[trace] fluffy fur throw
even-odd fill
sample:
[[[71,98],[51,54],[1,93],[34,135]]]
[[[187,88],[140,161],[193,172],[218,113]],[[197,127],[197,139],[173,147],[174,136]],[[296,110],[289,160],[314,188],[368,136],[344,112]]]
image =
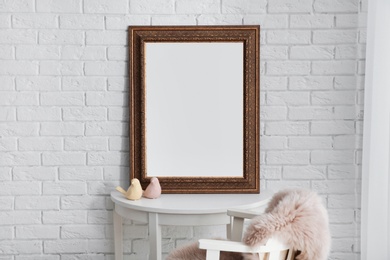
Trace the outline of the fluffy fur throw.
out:
[[[265,244],[269,238],[274,237],[301,252],[296,257],[297,260],[326,260],[329,253],[331,240],[329,229],[327,212],[321,201],[321,198],[315,193],[309,190],[296,189],[281,191],[275,194],[266,208],[265,213],[254,218],[245,233],[243,241],[250,246]],[[167,260],[205,260],[205,250],[198,249],[196,243],[174,250],[167,258]],[[252,256],[233,253],[221,252],[221,259],[225,260],[252,259]]]

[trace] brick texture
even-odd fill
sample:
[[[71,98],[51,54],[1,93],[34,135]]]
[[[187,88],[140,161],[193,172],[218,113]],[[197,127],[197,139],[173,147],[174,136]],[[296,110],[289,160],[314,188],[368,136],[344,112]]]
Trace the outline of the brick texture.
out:
[[[364,84],[367,1],[351,0],[125,0],[0,0],[0,259],[25,260],[33,259],[54,260],[88,259],[101,260],[113,259],[112,203],[108,195],[117,185],[128,186],[129,157],[128,68],[128,43],[127,26],[132,25],[183,25],[260,24],[261,96],[260,158],[261,188],[276,190],[289,187],[310,188],[320,193],[329,212],[333,241],[330,259],[360,260],[360,184],[364,91]],[[163,227],[163,256],[174,248],[201,237],[224,237],[224,227]],[[147,259],[149,247],[147,226],[125,220],[124,249],[126,259]]]

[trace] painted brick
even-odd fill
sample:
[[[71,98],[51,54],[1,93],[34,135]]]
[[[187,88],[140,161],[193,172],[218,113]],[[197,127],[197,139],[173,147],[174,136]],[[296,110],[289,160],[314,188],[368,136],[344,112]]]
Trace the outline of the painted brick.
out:
[[[32,224],[41,224],[41,212],[39,211],[0,211],[0,223],[2,223],[2,225],[13,225]]]
[[[10,240],[12,241],[2,240],[4,241],[0,241],[0,248],[2,249],[2,253],[11,255],[12,254],[23,254],[25,253],[30,254],[34,254],[41,253],[42,251],[42,242],[40,241],[26,241]]]
[[[1,136],[37,136],[39,131],[39,123],[34,123],[14,122],[6,122],[8,123],[3,123],[1,124],[0,133]]]
[[[238,24],[242,24],[243,17],[242,16],[242,15],[235,14],[223,15],[205,15],[201,14],[203,15],[198,16],[197,22],[198,20],[198,25],[208,25],[212,24],[217,25],[225,25]]]
[[[298,76],[294,76],[289,78],[289,88],[292,90],[325,90],[332,89],[333,87],[333,77],[327,76],[304,76],[296,77]]]
[[[288,16],[283,14],[279,15],[279,14],[275,15],[271,14],[266,14],[268,15],[246,15],[244,18],[244,24],[252,25],[251,24],[257,25],[261,25],[261,29],[269,29],[286,28],[288,25]]]
[[[0,227],[0,240],[11,240],[13,237],[13,227],[9,226],[4,226],[6,227]]]
[[[350,164],[354,163],[354,152],[349,150],[336,151],[322,150],[311,151],[311,163],[314,164],[345,164],[350,163]],[[351,185],[347,185],[349,181],[345,181],[345,183],[344,183],[346,187],[351,187]],[[330,193],[333,191],[329,190],[328,192]],[[319,185],[321,185],[320,182]]]
[[[84,123],[72,122],[55,122],[57,123],[49,122],[42,122],[41,125],[40,134],[44,136],[74,136],[83,135],[84,131]]]
[[[14,59],[14,50],[12,46],[2,46],[2,48],[0,50],[0,58],[4,60],[10,59]]]
[[[0,209],[2,210],[11,210],[13,209],[14,199],[14,198],[10,196],[8,197],[3,196],[1,197],[0,198]],[[0,214],[0,219],[4,220],[6,216]],[[11,211],[7,211],[9,212]]]
[[[270,107],[264,106],[266,107],[260,107],[260,119],[263,120],[283,120],[287,118],[287,108],[285,107],[278,107],[272,106],[274,107],[268,106]]]
[[[2,1],[2,3],[0,6],[0,12],[25,12],[34,11],[34,1],[32,0],[21,0],[19,1]]]
[[[116,61],[96,62],[88,61],[89,62],[85,62],[85,74],[89,76],[123,76],[128,74],[127,67],[128,69],[127,64],[126,62]]]
[[[330,135],[335,134],[333,135],[348,134],[353,134],[355,131],[354,122],[348,121],[316,121],[311,123],[311,133],[315,135]]]
[[[54,167],[43,167],[39,166],[41,167],[14,167],[13,170],[13,180],[16,181],[51,181],[55,180],[56,176],[57,169]]]
[[[260,170],[260,175],[262,179],[267,179],[271,180],[274,179],[278,180],[281,179],[281,175],[282,169],[280,166],[262,166]]]
[[[356,62],[354,61],[346,61],[342,60],[344,61],[314,61],[312,65],[312,70],[313,74],[322,75],[331,75],[350,74],[354,74],[356,70]]]
[[[118,29],[125,30],[130,25],[150,25],[150,20],[151,20],[150,16],[146,15],[132,15],[126,14],[128,15],[116,16],[106,16],[106,20],[105,21],[106,25],[106,29]]]
[[[69,195],[86,194],[86,184],[83,182],[78,182],[74,181],[70,182],[62,181],[60,182],[43,182],[43,194],[64,195]]]
[[[359,2],[354,0],[346,0],[342,1],[332,0],[316,0],[313,6],[316,13],[317,12],[357,12],[358,8]]]
[[[290,50],[290,59],[305,59],[312,60],[321,59],[319,60],[333,59],[334,55],[334,48],[330,46],[292,46]]]
[[[265,133],[268,135],[277,135],[275,136],[282,135],[305,135],[309,134],[309,124],[305,122],[268,122],[266,125]]]
[[[303,189],[310,189],[310,181],[304,180],[298,180],[300,181],[294,180],[287,180],[289,181],[283,180],[268,180],[266,186],[267,184],[267,189],[274,190],[279,190],[296,188]]]
[[[40,156],[38,153],[28,152],[0,152],[0,166],[8,166],[27,165],[32,166],[39,165],[40,163]]]
[[[128,104],[128,93],[108,92],[90,92],[92,93],[87,93],[86,98],[86,105],[91,106],[127,106]]]
[[[58,91],[60,88],[60,78],[58,77],[46,76],[36,76],[26,77],[22,76],[16,78],[16,88],[17,90],[26,91]]]
[[[36,4],[36,8],[38,12],[43,12],[64,13],[80,13],[82,10],[82,0],[70,0],[65,2],[61,0],[38,0]]]
[[[128,153],[116,152],[111,151],[113,152],[90,152],[89,151],[87,161],[88,159],[88,165],[126,165],[129,159],[129,157]]]
[[[284,46],[265,46],[262,48],[262,52],[260,54],[260,59],[263,60],[281,60],[279,59],[286,60],[288,57],[288,48]]]
[[[301,105],[306,105],[310,104],[310,97],[309,92],[293,92],[269,91],[267,94],[267,105],[284,105],[288,106],[290,105],[294,106]]]
[[[6,14],[0,14],[0,28],[10,28],[11,26],[11,16]]]
[[[61,110],[60,108],[52,107],[18,107],[17,110],[17,117],[19,121],[60,121],[61,119]]]
[[[75,76],[82,75],[83,73],[83,63],[78,61],[41,61],[40,64],[40,74],[43,75],[58,75],[71,76]]]
[[[61,59],[66,60],[105,60],[106,56],[106,54],[105,47],[97,46],[80,46],[66,45],[61,48]]]
[[[42,153],[42,159],[43,165],[84,165],[86,161],[86,157],[85,153],[79,152],[48,152],[46,153]]]
[[[109,140],[109,150],[112,151],[128,151],[130,150],[129,145],[129,138],[123,137],[110,137]]]
[[[36,31],[19,29],[19,30],[14,29],[14,30],[8,29],[10,30],[2,30],[0,36],[0,44],[35,44],[36,42],[37,35]]]
[[[56,151],[62,150],[62,138],[58,138],[38,137],[21,137],[23,138],[19,138],[18,143],[20,152],[21,151],[43,151],[47,150],[52,151]]]
[[[2,107],[0,111],[0,121],[15,121],[16,119],[16,108],[10,107]],[[1,140],[0,141],[2,144],[1,146],[0,144],[0,151],[4,145],[4,141],[5,140]]]
[[[42,214],[42,222],[45,224],[82,224],[87,223],[87,213],[86,211],[78,210],[63,210],[59,211],[43,211]]]
[[[222,3],[222,13],[243,13],[247,14],[258,13],[264,13],[266,12],[267,2],[266,0],[259,0],[261,1],[255,0],[223,0]],[[219,2],[213,1],[217,4]]]
[[[329,165],[328,168],[328,178],[331,179],[355,179],[357,174],[356,166],[352,165]]]
[[[203,13],[201,14],[210,13],[220,13],[221,9],[220,2],[215,0],[207,0],[195,1],[177,0],[175,4],[175,9],[176,13],[181,14],[198,14]],[[228,2],[227,5],[229,4]]]
[[[11,168],[7,167],[1,167],[0,170],[0,181],[10,181],[11,179]]]
[[[288,118],[291,120],[326,120],[335,119],[336,117],[334,112],[334,108],[330,106],[326,107],[327,106],[310,106],[308,107],[290,107],[289,109]]]
[[[62,180],[73,180],[78,181],[97,180],[102,180],[103,178],[103,169],[99,167],[60,167],[59,170],[59,179]]]
[[[91,29],[104,29],[104,18],[103,16],[91,15],[84,15],[78,14],[80,15],[61,15],[60,18],[60,28],[67,29],[82,29],[86,30]],[[116,2],[115,5],[111,5],[115,7],[117,3]],[[93,1],[96,2],[98,1]]]
[[[90,210],[92,211],[88,211],[88,214],[87,219],[88,223],[97,224],[109,224],[113,223],[113,212],[109,211],[101,210]],[[126,232],[125,234],[131,234],[127,232]],[[140,226],[136,226],[134,227],[138,227]],[[145,229],[145,227],[142,228]]]
[[[120,46],[128,44],[127,43],[127,32],[125,31],[87,31],[86,34],[86,44],[89,45],[122,45]]]
[[[47,253],[86,253],[87,251],[87,241],[85,240],[60,240],[54,241],[46,240],[48,241],[44,241],[43,248],[44,246],[44,252]]]
[[[106,86],[106,80],[102,77],[63,77],[62,80],[62,86],[63,90],[70,91],[93,91],[95,90],[100,91],[105,90]]]
[[[54,239],[59,238],[59,233],[60,227],[58,226],[39,225],[35,225],[33,226],[17,226],[16,229],[16,238],[23,239]]]
[[[314,14],[308,15],[309,14],[304,14],[302,15],[291,15],[290,18],[290,27],[293,28],[311,28],[315,29],[320,28],[330,28],[334,27],[334,15],[328,14]]]
[[[17,61],[5,60],[1,60],[0,63],[0,75],[18,75],[16,74],[25,75],[37,75],[38,73],[38,63],[34,61]]]
[[[101,238],[105,238],[105,230],[103,225],[63,225],[61,231],[61,238],[66,239],[84,239],[82,238],[89,239],[93,238],[97,239]]]
[[[354,219],[354,211],[351,209],[328,209],[329,221],[331,223],[352,223]],[[335,246],[334,244],[332,247]]]
[[[15,89],[14,82],[14,80],[12,76],[1,76],[0,74],[0,79],[2,83],[0,87],[0,94],[3,91],[11,91]]]
[[[151,17],[151,25],[196,25],[197,23],[197,15],[193,14],[184,14],[182,15],[177,15],[173,16],[167,15],[155,16]]]
[[[267,62],[267,74],[270,75],[305,75],[310,73],[310,63],[305,61],[271,61]]]
[[[75,209],[79,210],[81,209],[85,210],[86,209],[90,210],[97,209],[106,209],[106,201],[104,197],[102,196],[62,196],[61,199],[61,209]]]
[[[336,46],[335,51],[335,58],[338,59],[352,59],[356,57],[357,49],[358,48],[354,45],[348,45],[344,46]]]
[[[50,92],[48,93],[42,93],[40,97],[40,101],[42,106],[82,106],[84,103],[84,97],[83,93],[69,92],[59,92],[61,93],[54,92]]]
[[[317,105],[339,105],[343,104],[347,105],[351,105],[356,103],[356,93],[352,91],[347,91],[327,92],[323,92],[317,91],[319,92],[313,92],[312,95],[311,100],[312,98],[312,104]]]
[[[283,178],[289,180],[287,179],[291,179],[314,180],[319,179],[321,180],[326,179],[326,167],[322,166],[284,166],[283,169]]]
[[[111,107],[113,108],[109,108],[108,115],[108,120],[111,121],[128,121],[129,119],[129,112],[127,109],[120,107]],[[120,139],[123,140],[123,138]],[[110,150],[112,150],[111,147]]]
[[[310,153],[306,151],[269,151],[266,156],[266,160],[267,164],[280,164],[284,165],[287,164],[291,165],[300,164],[308,164],[309,162],[310,157]]]
[[[38,97],[37,93],[21,92],[10,92],[6,91],[8,92],[1,92],[0,99],[0,104],[2,104],[2,106],[14,106],[27,105],[25,106],[32,105],[38,105]]]
[[[99,137],[68,137],[70,138],[65,138],[64,142],[64,146],[65,150],[72,151],[102,151],[107,150],[108,146],[107,138]]]
[[[304,136],[306,137],[289,137],[288,147],[292,149],[331,149],[333,145],[333,141],[331,137],[326,136],[322,137],[315,137],[317,136],[308,137]]]
[[[111,47],[107,48],[107,56],[108,60],[112,60],[125,61],[128,59],[128,48],[126,47],[118,47],[114,46],[116,47]]]
[[[38,40],[39,44],[56,44],[60,45],[71,44],[80,45],[84,43],[84,36],[82,31],[70,30],[43,30],[39,32],[38,36]]]
[[[97,14],[95,13],[110,14],[127,13],[128,11],[128,0],[116,0],[114,5],[110,0],[84,0],[84,12],[86,13],[90,13]]]
[[[24,29],[31,28],[37,29],[35,28],[43,28],[47,29],[52,28],[58,28],[58,16],[53,14],[14,14],[12,17],[12,22],[13,28],[20,28]]]
[[[105,166],[104,169],[104,179],[107,180],[126,180],[128,183],[129,181],[129,177],[128,179],[129,173],[129,167],[119,166]],[[127,182],[125,186],[129,186],[129,182],[128,184]]]
[[[317,31],[313,31],[313,43],[316,44],[339,44],[356,43],[358,35],[356,30],[319,30]]]
[[[272,13],[276,13],[274,12],[281,13],[300,13],[311,12],[312,10],[312,1],[308,0],[299,0],[292,2],[288,0],[274,0],[268,3],[268,11]]]
[[[266,90],[286,90],[287,88],[288,80],[287,82],[287,77],[273,77],[275,76],[269,77],[271,76],[265,76],[260,82],[260,88]]]
[[[135,14],[170,14],[174,13],[175,9],[175,3],[173,0],[161,1],[155,2],[157,1],[151,0],[130,0],[130,13]]]
[[[354,28],[359,27],[359,15],[357,14],[344,14],[340,15],[336,15],[336,27],[341,28]]]
[[[355,89],[357,88],[358,78],[355,76],[336,76],[335,79],[335,89]]]
[[[311,40],[311,31],[301,30],[291,30],[287,31],[283,30],[273,30],[271,31],[267,31],[266,35],[268,44],[309,44]]]
[[[112,136],[120,136],[124,135],[128,133],[128,125],[127,123],[115,122],[87,122],[86,125],[86,129],[85,134],[88,136],[107,136],[105,135]]]
[[[100,107],[79,107],[75,108],[71,107],[73,108],[63,108],[63,118],[64,120],[75,121],[86,121],[105,120],[106,118],[106,108]]]

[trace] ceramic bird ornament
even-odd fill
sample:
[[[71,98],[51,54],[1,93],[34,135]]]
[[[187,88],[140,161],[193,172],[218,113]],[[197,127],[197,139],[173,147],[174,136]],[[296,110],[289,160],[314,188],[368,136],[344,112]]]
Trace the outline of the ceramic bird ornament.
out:
[[[143,196],[150,199],[154,199],[158,198],[161,194],[161,187],[158,178],[154,177],[152,177],[150,183],[145,190]]]
[[[122,193],[127,199],[132,200],[139,200],[142,196],[143,192],[142,188],[138,179],[135,178],[131,180],[131,184],[127,191],[124,190],[124,189],[119,186],[116,187],[116,190]]]

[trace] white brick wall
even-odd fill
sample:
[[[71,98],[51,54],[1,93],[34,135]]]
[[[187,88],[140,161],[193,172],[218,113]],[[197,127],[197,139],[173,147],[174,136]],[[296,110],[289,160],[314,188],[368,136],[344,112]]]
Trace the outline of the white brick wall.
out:
[[[113,260],[112,203],[107,195],[117,185],[128,186],[128,70],[127,25],[158,25],[261,24],[261,187],[272,189],[291,187],[306,187],[320,192],[329,211],[333,240],[331,259],[359,259],[361,143],[366,33],[365,24],[368,1],[364,0],[164,0],[16,0],[10,1],[0,0],[0,259],[15,260],[41,259],[46,260]],[[224,227],[163,227],[163,250],[165,255],[174,248],[201,237],[218,237],[224,235]],[[124,249],[127,259],[146,259],[149,250],[146,225],[125,221]]]

